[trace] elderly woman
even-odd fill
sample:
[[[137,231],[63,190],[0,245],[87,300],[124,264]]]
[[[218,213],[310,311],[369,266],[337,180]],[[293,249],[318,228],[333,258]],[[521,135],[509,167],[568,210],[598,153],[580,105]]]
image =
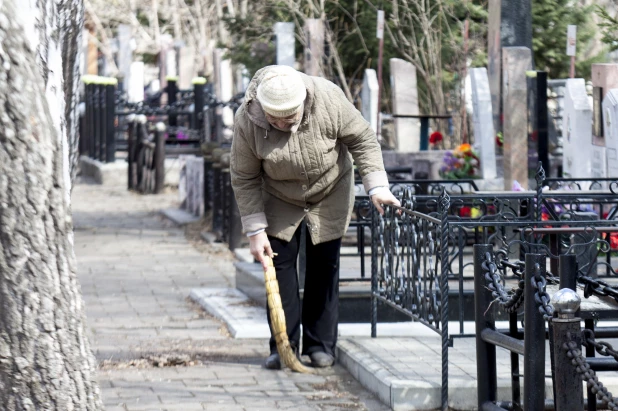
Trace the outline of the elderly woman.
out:
[[[353,159],[360,172],[365,189],[380,212],[382,204],[400,205],[390,191],[379,145],[370,126],[337,86],[326,79],[304,75],[287,66],[269,66],[257,71],[248,87],[244,102],[236,113],[231,160],[232,183],[242,219],[243,229],[249,238],[251,254],[264,265],[264,255],[275,256],[274,260],[290,343],[298,353],[301,321],[303,326],[302,355],[309,355],[314,367],[327,367],[333,365],[337,338],[339,262],[341,241],[350,221],[354,201],[353,178]],[[303,219],[307,225],[306,274],[302,312],[300,301],[296,266],[301,234],[300,226]],[[270,355],[264,365],[270,369],[280,369],[281,365],[274,338],[270,337]]]

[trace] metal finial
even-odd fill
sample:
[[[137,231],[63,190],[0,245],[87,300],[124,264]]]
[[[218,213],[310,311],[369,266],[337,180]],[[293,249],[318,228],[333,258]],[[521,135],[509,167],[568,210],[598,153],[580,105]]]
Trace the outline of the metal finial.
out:
[[[539,160],[538,165],[536,172],[536,180],[539,186],[544,182],[546,178],[546,174],[542,164],[542,161],[540,161]]]
[[[568,288],[564,288],[555,293],[551,298],[551,302],[556,312],[560,318],[572,318],[576,312],[580,308],[581,300],[579,296],[575,291]]]

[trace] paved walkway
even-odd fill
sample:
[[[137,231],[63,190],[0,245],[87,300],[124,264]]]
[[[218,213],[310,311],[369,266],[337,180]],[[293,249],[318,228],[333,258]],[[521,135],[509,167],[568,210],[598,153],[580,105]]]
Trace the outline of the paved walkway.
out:
[[[75,247],[91,342],[100,365],[99,379],[107,411],[132,410],[269,410],[282,409],[305,410],[384,410],[388,409],[363,389],[345,369],[338,365],[315,376],[266,370],[260,365],[268,350],[266,340],[232,340],[222,323],[207,315],[187,298],[191,289],[197,287],[234,287],[232,255],[228,251],[199,242],[199,225],[181,230],[157,215],[160,209],[177,206],[176,195],[172,192],[154,196],[142,196],[130,193],[123,187],[111,188],[80,182],[73,190],[73,212],[75,227]]]

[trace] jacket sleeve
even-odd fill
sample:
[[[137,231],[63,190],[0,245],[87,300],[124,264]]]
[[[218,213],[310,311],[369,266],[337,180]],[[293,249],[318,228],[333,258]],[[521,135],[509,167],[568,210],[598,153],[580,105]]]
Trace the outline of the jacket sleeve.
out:
[[[335,86],[334,92],[339,109],[338,115],[339,127],[338,137],[348,148],[359,170],[366,193],[376,187],[389,186],[388,179],[384,167],[381,149],[377,141],[377,138],[370,125],[362,116],[360,112],[352,105],[339,88]]]
[[[261,161],[255,154],[241,129],[238,125],[234,127],[234,134],[232,142],[230,165],[231,181],[235,196],[239,208],[244,233],[250,232],[265,228],[268,226],[266,217],[264,211],[264,206],[262,196],[262,186],[263,182]]]

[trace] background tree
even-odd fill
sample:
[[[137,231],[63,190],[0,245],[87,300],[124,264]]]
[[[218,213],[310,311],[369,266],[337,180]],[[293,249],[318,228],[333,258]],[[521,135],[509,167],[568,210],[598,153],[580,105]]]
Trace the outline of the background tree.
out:
[[[606,8],[600,6],[596,6],[595,9],[598,16],[600,17],[601,21],[599,24],[602,32],[602,41],[609,47],[609,51],[614,51],[618,50],[618,15],[614,15],[612,16]]]
[[[591,20],[591,15],[594,7],[582,6],[579,2],[571,0],[533,0],[532,7],[533,47],[535,64],[537,70],[547,71],[550,79],[569,78],[570,64],[570,57],[566,55],[567,25],[577,25],[577,48],[576,73],[578,77],[589,77],[592,63],[603,61],[604,56],[587,56],[586,53],[593,38],[595,28]]]
[[[70,185],[66,125],[63,130],[65,109],[63,75],[63,64],[71,64],[62,54],[63,44],[74,44],[81,28],[79,18],[65,14],[81,6],[78,0],[42,0],[35,3],[7,0],[0,3],[0,99],[3,109],[0,118],[0,261],[0,396],[4,410],[100,410],[102,406],[95,378],[96,363],[87,339],[84,325],[83,304],[77,282],[73,249],[69,197]],[[72,107],[75,94],[71,94],[66,105]]]

